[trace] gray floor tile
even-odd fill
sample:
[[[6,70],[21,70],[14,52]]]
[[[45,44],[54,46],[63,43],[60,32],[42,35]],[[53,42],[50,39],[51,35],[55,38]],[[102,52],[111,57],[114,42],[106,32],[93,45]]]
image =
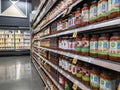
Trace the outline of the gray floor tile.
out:
[[[41,79],[39,75],[33,65],[32,63],[31,65],[31,61],[29,56],[15,56],[11,57],[0,57],[0,90],[44,90],[44,84]]]

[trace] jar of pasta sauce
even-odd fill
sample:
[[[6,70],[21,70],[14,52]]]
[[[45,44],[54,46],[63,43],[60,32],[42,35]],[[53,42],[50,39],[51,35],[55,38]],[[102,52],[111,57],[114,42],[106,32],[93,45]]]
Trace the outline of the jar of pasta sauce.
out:
[[[110,39],[110,43],[109,56],[110,61],[111,60],[120,62],[120,33],[118,32],[114,33],[113,34],[113,35]]]
[[[77,8],[76,12],[75,13],[76,20],[75,21],[76,27],[75,25],[76,28],[81,26],[81,19],[82,21],[81,14],[81,8]]]
[[[82,39],[82,50],[81,48],[82,55],[87,56],[89,55],[89,45],[90,47],[89,42],[89,36],[86,34],[84,34],[84,37]]]
[[[107,19],[108,13],[108,0],[99,0],[98,5],[98,17],[97,21],[102,21]]]
[[[87,4],[84,4],[82,9],[82,13],[81,18],[82,16],[82,26],[88,25],[89,19],[89,8]]]
[[[91,39],[90,40],[90,56],[95,57],[97,57],[97,53],[99,52],[97,52],[98,46],[98,39],[97,35],[93,35]]]
[[[109,39],[108,34],[101,34],[101,37],[99,37],[98,42],[98,57],[104,59],[108,59],[109,47]]]
[[[76,77],[80,80],[82,80],[82,72],[83,66],[83,62],[78,61],[77,64],[77,70]]]
[[[90,72],[90,85],[92,89],[93,90],[99,90],[100,80],[100,68],[97,66],[98,67],[94,66],[93,66],[92,70]]]
[[[78,37],[76,37],[76,44],[75,49],[77,54],[81,54],[82,42],[82,37],[80,36]]]
[[[107,70],[105,68],[105,71],[104,69],[100,75],[100,90],[116,90],[116,82],[118,78],[117,73],[113,71]]]
[[[109,16],[107,17],[111,18],[120,17],[120,0],[108,0],[108,8]]]
[[[87,85],[91,84],[90,83],[90,74],[91,66],[89,64],[85,63],[83,66],[82,73],[82,82]]]
[[[90,23],[90,24],[98,22],[97,21],[97,1],[95,1],[97,0],[93,1],[91,6],[90,7],[90,19],[89,17],[90,21],[89,20]]]

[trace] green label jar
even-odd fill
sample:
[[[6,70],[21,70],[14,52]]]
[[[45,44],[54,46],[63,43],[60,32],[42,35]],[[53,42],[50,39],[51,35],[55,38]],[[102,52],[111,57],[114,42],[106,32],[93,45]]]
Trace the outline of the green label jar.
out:
[[[98,42],[96,41],[90,41],[90,53],[97,54],[98,44]]]
[[[116,57],[120,57],[120,40],[110,40],[110,50],[109,55],[112,56]]]
[[[99,54],[108,55],[108,50],[109,52],[108,48],[109,50],[109,41],[107,40],[100,40],[98,43],[98,52]]]
[[[90,76],[90,84],[92,87],[99,88],[99,82],[100,80],[98,75],[91,73]]]

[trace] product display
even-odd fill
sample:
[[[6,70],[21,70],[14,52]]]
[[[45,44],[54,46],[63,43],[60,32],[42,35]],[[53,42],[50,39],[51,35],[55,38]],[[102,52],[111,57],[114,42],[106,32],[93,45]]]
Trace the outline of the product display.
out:
[[[49,77],[57,88],[57,90],[115,90],[119,89],[120,77],[119,72],[120,74],[120,34],[119,30],[120,26],[119,27],[120,17],[120,0],[85,0],[87,1],[81,0],[59,0],[53,5],[53,7],[51,3],[52,8],[50,7],[49,11],[44,15],[42,10],[41,12],[38,16],[37,20],[33,23],[32,40],[32,55],[33,61],[38,62],[38,64],[45,72],[49,74]],[[50,5],[46,4],[46,5],[42,7],[45,8],[44,10]],[[39,17],[44,17],[40,19]]]
[[[0,50],[9,50],[24,49],[30,49],[30,32],[28,31],[23,31],[23,32],[20,30],[2,30],[0,33],[0,38],[1,36],[0,41],[0,45],[1,43],[0,48]]]

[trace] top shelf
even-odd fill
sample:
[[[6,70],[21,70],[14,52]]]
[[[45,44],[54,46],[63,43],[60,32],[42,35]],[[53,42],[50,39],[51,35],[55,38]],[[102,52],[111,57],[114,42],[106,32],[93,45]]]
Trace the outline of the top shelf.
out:
[[[33,23],[34,23],[40,13],[40,12],[44,6],[44,5],[46,1],[47,0],[42,0],[41,3],[40,3],[36,13],[33,19]]]
[[[52,8],[54,6],[57,1],[58,0],[54,0],[54,1],[48,9],[46,11],[46,8],[44,8],[42,15],[38,16],[39,18],[40,19],[36,20],[35,25],[32,27],[34,28],[38,27],[37,26],[47,14]],[[51,2],[48,2],[48,6],[49,4]]]
[[[70,6],[70,7],[66,9],[62,12],[59,14],[53,19],[47,23],[39,30],[33,32],[35,35],[37,33],[47,26],[53,22],[61,16],[62,16],[67,9],[75,7],[76,5],[83,1],[84,0],[79,0],[77,1]],[[37,24],[36,23],[36,27],[38,23],[40,23],[41,20],[39,20]],[[49,7],[49,10],[47,12],[51,9]],[[43,17],[45,16],[44,14]],[[46,14],[47,14],[47,13],[46,12]]]

